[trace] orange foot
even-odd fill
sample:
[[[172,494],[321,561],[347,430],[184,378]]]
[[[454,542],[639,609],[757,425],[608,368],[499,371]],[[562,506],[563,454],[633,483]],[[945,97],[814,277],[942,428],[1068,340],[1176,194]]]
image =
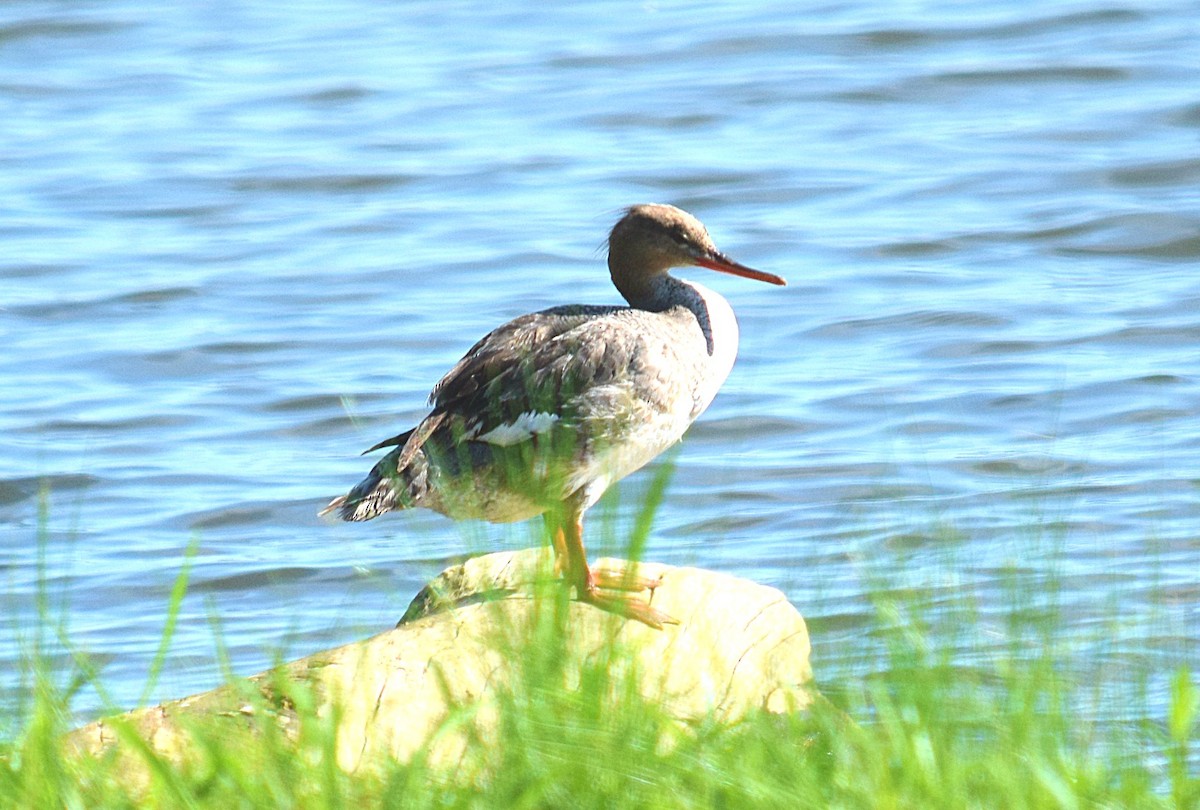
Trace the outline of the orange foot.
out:
[[[652,607],[646,602],[640,600],[614,596],[603,595],[595,591],[580,594],[579,601],[585,603],[590,604],[608,612],[639,621],[652,628],[660,630],[667,624],[679,625],[678,620]]]
[[[661,576],[651,578],[632,575],[626,571],[612,569],[590,568],[592,584],[596,587],[612,590],[635,592],[646,590],[652,591],[663,583]]]
[[[678,620],[650,606],[648,602],[626,596],[607,595],[599,592],[599,581],[604,578],[601,572],[588,572],[586,586],[577,588],[579,601],[599,608],[604,611],[639,621],[652,628],[660,630],[667,624],[679,625]],[[619,577],[620,585],[602,587],[616,587],[626,590],[635,590],[652,589],[660,584],[660,580],[640,580],[641,584],[635,587],[627,577]]]

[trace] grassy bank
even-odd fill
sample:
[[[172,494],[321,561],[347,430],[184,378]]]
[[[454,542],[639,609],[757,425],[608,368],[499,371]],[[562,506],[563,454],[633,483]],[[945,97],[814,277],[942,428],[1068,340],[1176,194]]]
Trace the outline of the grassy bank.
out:
[[[254,736],[235,743],[202,726],[193,729],[197,757],[182,767],[161,759],[134,735],[116,728],[132,760],[65,757],[59,739],[67,729],[71,696],[84,682],[101,680],[82,658],[64,674],[61,657],[47,654],[72,648],[43,593],[41,629],[31,635],[25,676],[31,698],[3,723],[10,737],[0,745],[0,807],[38,808],[433,807],[764,807],[953,808],[1200,807],[1195,750],[1200,698],[1194,676],[1182,668],[1171,675],[1168,708],[1153,710],[1144,689],[1116,687],[1135,724],[1103,724],[1084,719],[1078,711],[1100,688],[1062,657],[1068,628],[1051,612],[1030,620],[1026,606],[1014,602],[1008,628],[1013,644],[992,645],[968,667],[953,664],[963,653],[938,648],[946,634],[929,630],[918,606],[904,603],[882,584],[870,636],[881,658],[865,678],[821,668],[821,635],[815,633],[817,685],[829,696],[801,716],[756,715],[730,728],[713,724],[681,729],[615,674],[619,669],[597,663],[578,683],[566,686],[562,663],[570,629],[548,624],[505,652],[521,662],[521,674],[498,698],[498,722],[486,738],[471,730],[469,705],[446,718],[445,733],[471,733],[467,757],[452,769],[422,761],[386,765],[369,773],[348,775],[336,768],[336,717],[318,717],[312,697],[299,684],[279,683],[276,690],[300,718],[301,738],[294,744],[269,720],[261,721]],[[937,623],[957,625],[959,640],[985,636],[971,608],[941,610]],[[154,681],[186,588],[186,564],[165,612],[162,651],[148,680]]]

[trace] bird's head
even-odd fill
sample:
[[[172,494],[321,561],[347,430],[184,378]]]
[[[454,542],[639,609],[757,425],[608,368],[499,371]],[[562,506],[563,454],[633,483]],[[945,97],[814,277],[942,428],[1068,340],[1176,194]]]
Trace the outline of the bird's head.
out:
[[[614,226],[609,237],[609,267],[615,284],[622,293],[642,287],[653,277],[679,266],[698,266],[746,278],[783,286],[787,283],[782,277],[753,269],[734,261],[719,251],[702,223],[692,215],[674,206],[663,204],[640,204],[627,209],[625,214]]]

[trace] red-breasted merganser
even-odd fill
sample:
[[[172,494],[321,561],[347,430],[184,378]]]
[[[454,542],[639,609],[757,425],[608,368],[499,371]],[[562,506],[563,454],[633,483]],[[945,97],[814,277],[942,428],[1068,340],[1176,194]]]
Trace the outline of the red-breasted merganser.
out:
[[[672,267],[698,266],[782,286],[785,279],[741,265],[718,251],[703,225],[690,214],[670,205],[646,204],[630,207],[610,232],[608,261],[612,282],[630,306],[560,306],[519,317],[487,334],[432,388],[430,413],[413,429],[377,444],[371,450],[395,446],[349,494],[334,499],[321,514],[336,510],[345,521],[363,521],[393,510],[423,506],[453,518],[513,522],[544,514],[554,543],[556,568],[577,592],[579,600],[658,628],[675,620],[645,602],[601,591],[622,586],[588,567],[583,539],[583,515],[610,486],[672,446],[710,403],[734,365],[739,331],[732,309],[721,296],[699,284],[668,275]]]

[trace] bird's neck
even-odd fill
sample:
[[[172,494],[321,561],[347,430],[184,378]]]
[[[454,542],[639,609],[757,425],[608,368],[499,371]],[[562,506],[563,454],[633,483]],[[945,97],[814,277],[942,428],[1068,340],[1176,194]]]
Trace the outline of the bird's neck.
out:
[[[691,285],[684,281],[673,277],[665,271],[648,275],[623,273],[618,268],[610,267],[613,283],[624,298],[633,308],[656,312],[660,312],[681,304],[686,305],[696,297]]]
[[[724,379],[732,365],[738,342],[738,329],[736,319],[728,303],[718,294],[697,283],[673,277],[664,272],[650,277],[640,276],[641,285],[631,289],[618,285],[619,290],[632,307],[652,312],[665,312],[677,308],[691,312],[692,321],[703,335],[707,356],[714,358],[715,367],[721,367],[720,380]]]

